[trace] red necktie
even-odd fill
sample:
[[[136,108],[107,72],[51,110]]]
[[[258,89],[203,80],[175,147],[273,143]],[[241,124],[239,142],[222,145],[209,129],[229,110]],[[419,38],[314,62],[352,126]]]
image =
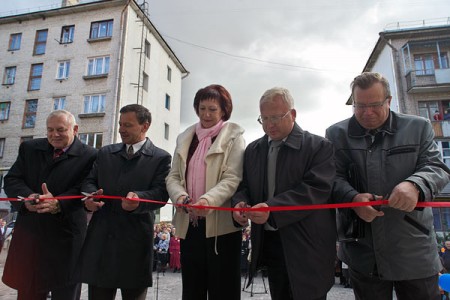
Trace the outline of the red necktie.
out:
[[[56,149],[54,150],[53,159],[55,159],[61,156],[64,152],[62,149]]]

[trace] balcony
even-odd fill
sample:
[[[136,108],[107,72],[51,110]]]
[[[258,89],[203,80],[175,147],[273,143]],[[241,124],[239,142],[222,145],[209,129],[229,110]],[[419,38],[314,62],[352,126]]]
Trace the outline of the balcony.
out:
[[[445,120],[443,121],[431,121],[435,136],[435,138],[443,138],[450,137],[450,120]]]
[[[450,91],[450,69],[434,69],[432,70],[414,70],[410,71],[406,74],[407,92],[410,93],[416,93],[439,92],[446,92]]]

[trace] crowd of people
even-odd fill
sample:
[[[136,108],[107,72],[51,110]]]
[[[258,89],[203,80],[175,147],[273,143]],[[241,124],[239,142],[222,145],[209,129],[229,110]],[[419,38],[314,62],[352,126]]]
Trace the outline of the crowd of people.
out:
[[[163,275],[168,268],[170,270],[174,273],[181,273],[180,250],[180,239],[176,234],[176,229],[171,222],[163,222],[154,225],[154,247],[153,245],[154,252],[153,271],[163,272]],[[242,229],[242,233],[240,269],[243,276],[247,275],[248,269],[248,264],[251,258],[250,255],[251,245],[250,234],[251,228],[249,226]]]
[[[18,300],[45,299],[49,292],[55,300],[80,300],[81,283],[88,283],[89,300],[113,300],[120,288],[123,300],[144,300],[153,282],[153,271],[164,274],[168,267],[174,272],[182,272],[182,300],[240,300],[242,274],[246,274],[248,286],[259,270],[267,272],[271,298],[275,300],[288,299],[325,300],[339,268],[344,285],[352,286],[356,300],[392,299],[394,291],[399,300],[413,299],[440,300],[438,274],[449,260],[447,255],[438,256],[431,208],[416,208],[418,202],[432,201],[450,180],[450,169],[443,163],[430,122],[420,117],[400,114],[390,110],[392,97],[388,81],[381,74],[368,72],[356,76],[351,85],[353,116],[329,127],[324,137],[311,134],[300,127],[293,97],[288,89],[277,87],[265,91],[259,101],[260,115],[258,119],[265,135],[245,146],[242,126],[229,121],[233,108],[231,95],[223,86],[214,84],[201,88],[194,97],[193,108],[199,120],[179,135],[173,156],[155,145],[147,135],[152,122],[151,112],[142,105],[132,104],[120,108],[119,131],[122,142],[104,146],[98,151],[77,139],[78,127],[74,115],[64,110],[52,111],[47,118],[47,137],[22,142],[17,159],[5,177],[5,191],[8,197],[26,199],[12,202],[18,213],[14,232],[4,269],[3,282],[18,291]],[[155,224],[155,211],[171,198],[176,208],[172,223]],[[355,203],[353,208],[333,210],[274,209],[282,207],[321,205],[334,203]],[[388,205],[371,205],[370,201],[388,199]],[[62,201],[63,196],[86,196]],[[158,202],[138,201],[150,198]]]
[[[174,272],[181,272],[180,253],[180,238],[176,234],[176,228],[170,223],[162,223],[154,225],[154,244],[153,249],[154,253],[153,270],[164,273],[168,267]]]

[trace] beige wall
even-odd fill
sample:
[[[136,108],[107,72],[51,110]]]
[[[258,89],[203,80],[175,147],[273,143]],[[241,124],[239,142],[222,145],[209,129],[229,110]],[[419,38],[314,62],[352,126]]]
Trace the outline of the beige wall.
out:
[[[117,133],[117,113],[116,108],[137,101],[137,87],[132,83],[137,83],[139,71],[139,49],[141,42],[142,22],[137,22],[136,6],[127,8],[124,19],[126,23],[121,27],[121,14],[126,1],[112,1],[108,4],[92,5],[82,11],[62,9],[57,13],[40,13],[46,17],[32,18],[25,18],[20,22],[11,17],[11,23],[4,19],[0,24],[0,79],[3,79],[5,67],[16,66],[17,70],[15,84],[10,86],[0,85],[0,102],[11,101],[9,120],[0,123],[0,138],[6,138],[4,156],[0,160],[0,167],[10,167],[15,160],[21,136],[45,137],[45,117],[53,110],[53,97],[66,96],[66,109],[74,113],[79,124],[80,133],[103,132],[103,145],[120,141],[120,137]],[[151,43],[151,57],[145,61],[145,71],[149,76],[149,90],[143,93],[142,104],[149,108],[153,116],[153,123],[148,134],[155,144],[173,154],[175,142],[180,126],[181,72],[166,51],[146,27],[143,36]],[[78,118],[83,110],[83,101],[86,94],[106,94],[105,115],[100,117]],[[82,77],[86,75],[88,59],[93,57],[110,55],[110,69],[107,77],[87,80]],[[112,39],[88,43],[91,22],[114,19]],[[35,128],[22,129],[24,107],[26,99],[38,99],[38,108]],[[40,91],[27,91],[31,64],[43,63],[44,67]],[[32,56],[36,30],[49,29],[45,55]],[[61,28],[66,25],[75,25],[74,42],[69,44],[59,44]],[[56,80],[57,65],[60,60],[70,60],[70,73],[68,80]],[[13,52],[7,50],[10,33],[22,33],[21,49]],[[170,125],[170,140],[164,139],[164,122]],[[166,92],[171,96],[171,110],[164,109]],[[172,69],[172,79],[170,83],[167,79],[167,65]],[[124,69],[119,78],[121,65]]]

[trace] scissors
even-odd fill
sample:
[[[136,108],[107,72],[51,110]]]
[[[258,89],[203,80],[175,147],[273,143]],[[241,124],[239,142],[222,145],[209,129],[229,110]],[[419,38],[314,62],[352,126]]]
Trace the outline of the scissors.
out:
[[[25,200],[29,198],[28,197],[18,196],[17,197],[20,201],[24,201],[28,202],[33,205],[35,205],[39,202],[36,200],[39,200],[39,196],[40,195],[36,194],[32,197],[35,199],[31,200]]]
[[[88,198],[92,198],[92,196],[97,195],[97,192],[89,193],[85,192],[81,192],[85,197],[80,200],[83,201],[84,201],[88,199]],[[95,198],[92,200],[95,202],[100,202],[100,200]]]
[[[187,205],[191,203],[192,202],[189,196],[190,195],[187,195],[184,200],[182,204],[185,205]],[[186,206],[183,206],[182,208],[186,214],[189,214],[189,211],[188,211]]]

